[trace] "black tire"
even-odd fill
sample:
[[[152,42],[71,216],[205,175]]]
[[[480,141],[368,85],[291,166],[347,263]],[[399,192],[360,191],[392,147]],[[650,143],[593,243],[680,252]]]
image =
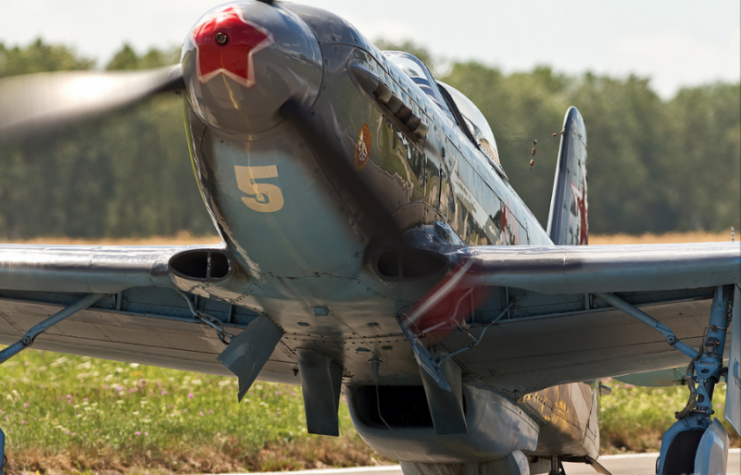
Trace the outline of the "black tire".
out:
[[[679,433],[672,442],[668,450],[663,470],[661,475],[690,475],[694,473],[696,452],[704,432],[700,430],[692,430]]]

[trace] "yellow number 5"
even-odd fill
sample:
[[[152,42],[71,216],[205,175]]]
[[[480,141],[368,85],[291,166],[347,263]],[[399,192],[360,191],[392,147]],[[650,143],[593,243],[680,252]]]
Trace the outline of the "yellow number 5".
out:
[[[280,210],[284,204],[284,199],[281,191],[279,187],[275,185],[266,183],[258,183],[257,180],[278,177],[277,166],[258,166],[254,167],[246,166],[235,166],[235,172],[237,184],[240,190],[244,192],[247,196],[241,198],[247,207],[258,212],[274,212]]]

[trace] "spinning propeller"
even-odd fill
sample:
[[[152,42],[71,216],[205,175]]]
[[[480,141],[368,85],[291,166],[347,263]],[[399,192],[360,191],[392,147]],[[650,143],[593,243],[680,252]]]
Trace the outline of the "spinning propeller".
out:
[[[129,72],[71,71],[30,74],[0,79],[0,142],[23,139],[101,117],[135,105],[161,93],[183,90],[185,86],[180,64],[157,69]],[[265,5],[274,5],[274,0],[257,0]]]
[[[180,66],[176,65],[159,69],[133,72],[56,72],[31,74],[0,79],[0,141],[15,140],[29,137],[100,117],[137,104],[159,93],[182,90],[184,86]]]

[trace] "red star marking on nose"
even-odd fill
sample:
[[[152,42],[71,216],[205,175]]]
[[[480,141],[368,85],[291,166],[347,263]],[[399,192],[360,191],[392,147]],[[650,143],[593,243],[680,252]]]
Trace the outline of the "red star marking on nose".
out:
[[[198,80],[202,83],[206,83],[218,75],[223,74],[248,88],[255,87],[253,55],[274,43],[273,35],[269,31],[242,17],[241,10],[233,6],[229,6],[221,10],[213,13],[194,29],[192,35],[192,41],[196,48],[196,59]],[[219,44],[216,37],[220,33],[226,35],[227,41],[223,44]]]

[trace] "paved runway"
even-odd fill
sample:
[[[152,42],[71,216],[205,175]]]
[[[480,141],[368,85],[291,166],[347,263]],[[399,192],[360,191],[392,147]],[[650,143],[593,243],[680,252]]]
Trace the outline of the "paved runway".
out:
[[[615,475],[654,475],[657,452],[647,454],[631,454],[607,456],[600,457],[599,462]],[[389,466],[364,467],[341,469],[323,469],[292,472],[289,475],[402,475],[399,465]],[[741,475],[741,449],[731,449],[729,453],[727,475]],[[582,464],[563,464],[567,475],[595,475],[596,473],[593,468]],[[269,474],[264,473],[261,475],[285,475],[289,472],[274,472]]]
[[[614,475],[651,475],[655,473],[655,466],[658,453],[651,453],[647,454],[630,454],[599,457],[599,462]],[[741,475],[741,449],[733,449],[729,451],[727,475]],[[580,464],[563,464],[567,475],[595,475],[596,473],[593,468]]]

